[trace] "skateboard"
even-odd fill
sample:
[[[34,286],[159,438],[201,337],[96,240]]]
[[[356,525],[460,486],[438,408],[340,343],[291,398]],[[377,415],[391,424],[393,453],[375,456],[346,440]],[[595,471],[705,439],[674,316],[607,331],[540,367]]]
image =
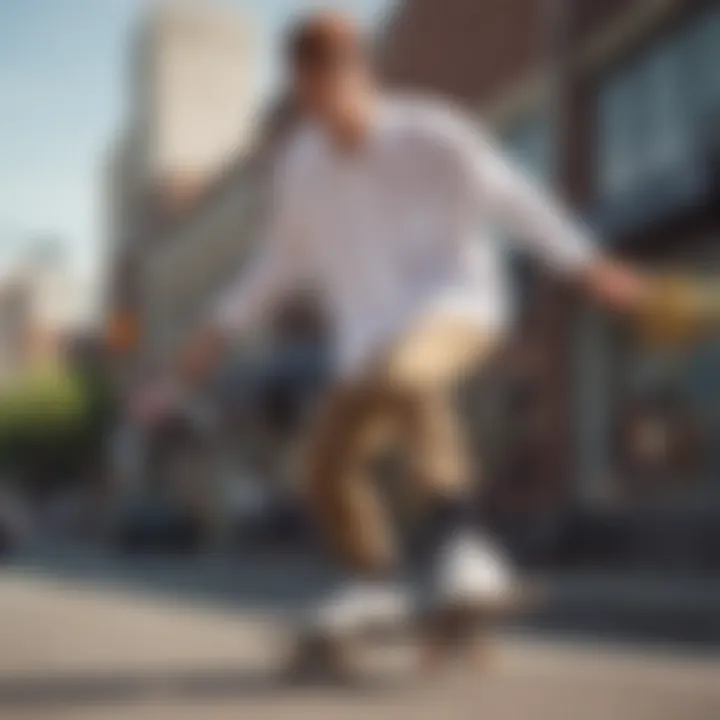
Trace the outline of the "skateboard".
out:
[[[422,674],[431,673],[457,661],[477,663],[487,661],[494,633],[502,624],[534,610],[546,594],[537,587],[528,587],[513,597],[476,606],[458,602],[438,609],[411,607],[403,616],[397,615],[361,624],[347,631],[337,631],[319,624],[307,626],[299,623],[291,629],[289,655],[284,674],[288,679],[298,681],[315,681],[351,684],[361,681],[366,674],[362,661],[363,650],[370,645],[379,646],[408,645],[417,650],[417,670]]]

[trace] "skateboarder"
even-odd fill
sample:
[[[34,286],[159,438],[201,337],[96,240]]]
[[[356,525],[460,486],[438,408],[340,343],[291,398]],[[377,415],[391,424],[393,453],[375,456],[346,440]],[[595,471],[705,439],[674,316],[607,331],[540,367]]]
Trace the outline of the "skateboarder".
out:
[[[181,364],[185,378],[205,373],[227,342],[269,311],[281,296],[305,283],[315,288],[333,323],[335,373],[309,437],[306,476],[307,495],[330,546],[344,563],[352,581],[318,610],[318,622],[341,634],[377,613],[393,612],[393,599],[383,599],[383,581],[396,570],[398,549],[385,508],[368,477],[367,458],[378,434],[389,432],[407,448],[414,483],[405,496],[423,520],[435,569],[431,608],[480,608],[505,602],[514,590],[512,571],[493,544],[471,523],[469,475],[460,430],[447,398],[453,386],[492,357],[509,331],[511,314],[507,279],[500,252],[491,239],[490,226],[503,226],[553,272],[566,276],[618,310],[635,305],[645,290],[636,274],[601,254],[592,238],[553,198],[540,191],[500,153],[489,136],[455,110],[441,103],[389,94],[376,79],[361,33],[351,21],[337,14],[321,13],[302,21],[287,38],[287,66],[301,119],[279,156],[270,232],[255,263],[223,294],[208,319],[189,342]],[[430,649],[442,648],[436,636]]]

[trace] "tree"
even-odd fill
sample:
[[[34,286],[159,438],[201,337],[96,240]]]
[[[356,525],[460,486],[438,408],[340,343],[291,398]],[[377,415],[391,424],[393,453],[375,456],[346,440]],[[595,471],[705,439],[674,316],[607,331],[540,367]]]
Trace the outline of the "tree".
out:
[[[39,373],[29,373],[0,389],[0,465],[12,470],[13,474],[36,490],[46,490],[77,475],[84,465],[96,458],[111,419],[112,401],[100,378],[59,367]]]

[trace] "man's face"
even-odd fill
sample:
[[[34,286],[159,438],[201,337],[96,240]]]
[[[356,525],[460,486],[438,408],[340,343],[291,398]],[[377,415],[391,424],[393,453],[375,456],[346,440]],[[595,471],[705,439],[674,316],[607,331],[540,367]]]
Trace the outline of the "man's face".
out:
[[[351,114],[357,110],[359,100],[370,85],[370,74],[367,62],[358,51],[349,51],[345,54],[322,66],[299,69],[296,73],[295,80],[296,91],[302,110],[310,116],[322,122],[331,123],[347,120]]]

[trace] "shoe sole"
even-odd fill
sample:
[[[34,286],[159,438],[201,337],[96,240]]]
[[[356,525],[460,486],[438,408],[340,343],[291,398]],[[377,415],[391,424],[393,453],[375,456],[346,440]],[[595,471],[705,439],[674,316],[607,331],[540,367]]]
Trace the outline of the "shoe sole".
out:
[[[296,643],[304,645],[318,644],[339,645],[356,640],[391,641],[415,635],[436,615],[444,615],[475,616],[486,622],[500,622],[510,617],[522,614],[534,610],[547,595],[542,588],[536,587],[526,589],[507,598],[493,600],[471,601],[470,599],[445,601],[429,611],[419,612],[414,609],[401,618],[394,615],[386,620],[376,620],[345,632],[333,631],[319,627],[310,628],[302,626],[295,631]]]

